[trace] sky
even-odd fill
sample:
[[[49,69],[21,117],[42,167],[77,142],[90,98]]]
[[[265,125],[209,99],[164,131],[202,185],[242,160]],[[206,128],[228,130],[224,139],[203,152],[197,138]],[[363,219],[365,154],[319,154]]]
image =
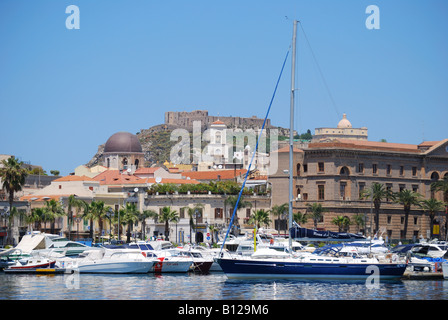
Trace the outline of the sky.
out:
[[[345,112],[354,128],[368,127],[369,140],[416,144],[426,141],[438,141],[448,137],[448,2],[444,0],[256,0],[223,1],[181,0],[94,0],[0,0],[0,154],[10,154],[47,170],[58,170],[65,176],[80,165],[88,162],[112,134],[121,131],[136,132],[164,122],[165,111],[208,110],[210,115],[264,118],[266,114],[283,61],[291,45],[294,19],[300,21],[297,32],[295,130],[303,132],[321,127],[335,127]],[[291,76],[291,55],[289,55],[269,115],[273,125],[289,128]],[[379,29],[366,28],[375,12],[365,10],[371,5],[377,5]],[[72,10],[65,11],[71,4],[79,8],[79,28],[70,28],[75,22]]]

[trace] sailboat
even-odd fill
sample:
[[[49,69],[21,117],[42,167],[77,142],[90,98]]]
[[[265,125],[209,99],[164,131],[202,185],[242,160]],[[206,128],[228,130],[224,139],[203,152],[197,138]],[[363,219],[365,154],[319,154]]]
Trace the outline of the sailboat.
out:
[[[250,256],[220,256],[217,261],[228,278],[233,279],[348,279],[366,279],[371,276],[377,276],[382,279],[394,279],[402,277],[407,266],[405,262],[396,261],[391,259],[381,261],[374,257],[364,257],[343,247],[331,247],[327,250],[322,251],[318,254],[294,255],[290,249],[289,254],[281,253],[271,249],[265,249],[261,252],[256,252]],[[293,190],[293,134],[295,75],[296,38],[298,21],[294,20],[292,51],[291,101],[290,108],[289,170],[289,223],[290,229],[289,244],[291,248],[292,239],[297,231],[294,227],[292,216]],[[230,231],[232,221],[229,226]]]

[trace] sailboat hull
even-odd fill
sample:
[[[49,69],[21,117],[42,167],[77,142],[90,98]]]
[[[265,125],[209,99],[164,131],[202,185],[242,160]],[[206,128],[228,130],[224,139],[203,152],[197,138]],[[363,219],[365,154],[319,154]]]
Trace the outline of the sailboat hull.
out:
[[[382,279],[398,279],[402,277],[406,268],[406,264],[378,264],[356,263],[351,264],[341,263],[312,263],[286,260],[232,259],[222,258],[217,260],[225,274],[230,279],[341,279],[364,280],[373,275],[377,275]]]

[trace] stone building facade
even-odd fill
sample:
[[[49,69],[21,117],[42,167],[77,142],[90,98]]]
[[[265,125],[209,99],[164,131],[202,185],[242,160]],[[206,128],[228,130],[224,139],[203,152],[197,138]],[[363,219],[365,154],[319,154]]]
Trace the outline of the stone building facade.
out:
[[[330,141],[310,143],[307,147],[294,153],[294,211],[307,212],[307,204],[321,203],[326,210],[323,220],[318,223],[318,228],[328,230],[337,231],[337,227],[331,221],[337,216],[346,216],[351,219],[356,215],[364,215],[367,219],[366,230],[357,230],[355,225],[350,225],[350,231],[355,232],[362,231],[368,235],[370,227],[374,228],[375,224],[371,201],[361,199],[360,194],[363,189],[369,188],[375,182],[382,184],[395,193],[403,189],[413,190],[421,194],[425,199],[434,198],[443,201],[441,192],[434,194],[430,189],[431,183],[448,176],[448,139],[415,145],[401,144],[350,139],[334,139]],[[411,208],[407,234],[403,234],[404,222],[403,206],[386,199],[381,205],[379,227],[384,232],[383,237],[395,239],[427,238],[429,233],[429,216],[419,208]],[[289,160],[287,154],[283,157],[279,155],[279,171],[277,175],[269,178],[272,184],[273,205],[288,202],[288,178],[282,171],[283,167],[288,167]],[[313,227],[313,221],[309,220],[305,227]]]

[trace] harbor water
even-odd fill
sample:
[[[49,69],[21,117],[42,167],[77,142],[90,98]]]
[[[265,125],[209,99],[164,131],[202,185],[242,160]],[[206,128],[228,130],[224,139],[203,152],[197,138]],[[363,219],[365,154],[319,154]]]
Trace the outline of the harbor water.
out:
[[[160,275],[150,274],[128,275],[86,274],[67,274],[45,275],[21,274],[7,274],[0,271],[0,300],[161,300],[236,300],[240,301],[271,300],[444,300],[448,299],[448,280],[415,280],[381,281],[373,286],[369,285],[364,281],[351,281],[261,280],[230,280],[223,273],[197,274],[164,274]]]

